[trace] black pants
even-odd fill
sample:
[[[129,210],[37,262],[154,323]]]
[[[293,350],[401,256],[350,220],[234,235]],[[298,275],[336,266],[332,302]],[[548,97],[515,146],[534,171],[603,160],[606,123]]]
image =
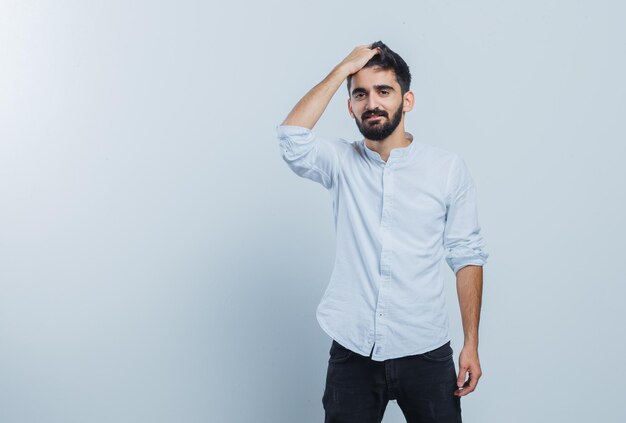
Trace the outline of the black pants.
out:
[[[325,423],[380,423],[389,400],[396,400],[408,423],[461,423],[460,397],[452,395],[456,388],[456,373],[452,356],[453,352],[449,342],[434,350],[426,353],[387,360],[380,362],[353,352],[333,340],[331,347],[325,389],[322,401],[326,414]]]

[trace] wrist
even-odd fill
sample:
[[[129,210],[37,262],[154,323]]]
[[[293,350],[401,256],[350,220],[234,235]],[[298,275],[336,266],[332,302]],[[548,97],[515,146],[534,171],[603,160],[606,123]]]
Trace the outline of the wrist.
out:
[[[463,348],[465,349],[478,350],[478,340],[476,339],[472,339],[468,340],[465,340],[464,343]]]
[[[341,83],[351,74],[343,62],[334,67],[328,76],[330,78],[339,80],[340,84]]]

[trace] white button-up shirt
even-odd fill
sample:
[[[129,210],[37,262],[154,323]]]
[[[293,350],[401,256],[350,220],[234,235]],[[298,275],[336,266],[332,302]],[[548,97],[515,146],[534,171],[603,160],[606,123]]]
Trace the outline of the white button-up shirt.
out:
[[[362,140],[350,142],[341,139],[331,140],[320,137],[308,128],[282,125],[276,128],[283,159],[296,174],[320,183],[330,192],[333,202],[336,237],[336,257],[330,281],[317,309],[317,320],[326,333],[346,348],[377,361],[427,352],[449,341],[449,325],[444,296],[441,265],[445,250],[447,263],[454,272],[467,265],[484,265],[488,256],[480,232],[475,199],[475,186],[464,162],[457,154],[413,140],[407,147],[392,149],[386,162]]]

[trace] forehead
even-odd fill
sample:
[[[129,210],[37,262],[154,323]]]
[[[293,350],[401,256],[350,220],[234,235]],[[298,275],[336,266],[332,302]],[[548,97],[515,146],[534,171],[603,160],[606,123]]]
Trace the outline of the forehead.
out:
[[[395,72],[390,69],[383,69],[377,66],[372,67],[364,68],[352,75],[351,85],[351,89],[358,87],[368,89],[376,85],[388,85],[400,91],[400,86],[396,79]]]

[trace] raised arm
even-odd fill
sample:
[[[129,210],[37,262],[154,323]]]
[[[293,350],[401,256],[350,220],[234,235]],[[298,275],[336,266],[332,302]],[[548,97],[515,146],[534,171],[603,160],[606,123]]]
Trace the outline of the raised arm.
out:
[[[374,56],[379,53],[379,48],[371,49],[371,45],[362,45],[357,47],[340,63],[318,84],[309,91],[294,107],[282,123],[282,125],[287,125],[298,126],[312,129],[319,119],[328,105],[333,96],[346,78],[350,75],[357,72]]]

